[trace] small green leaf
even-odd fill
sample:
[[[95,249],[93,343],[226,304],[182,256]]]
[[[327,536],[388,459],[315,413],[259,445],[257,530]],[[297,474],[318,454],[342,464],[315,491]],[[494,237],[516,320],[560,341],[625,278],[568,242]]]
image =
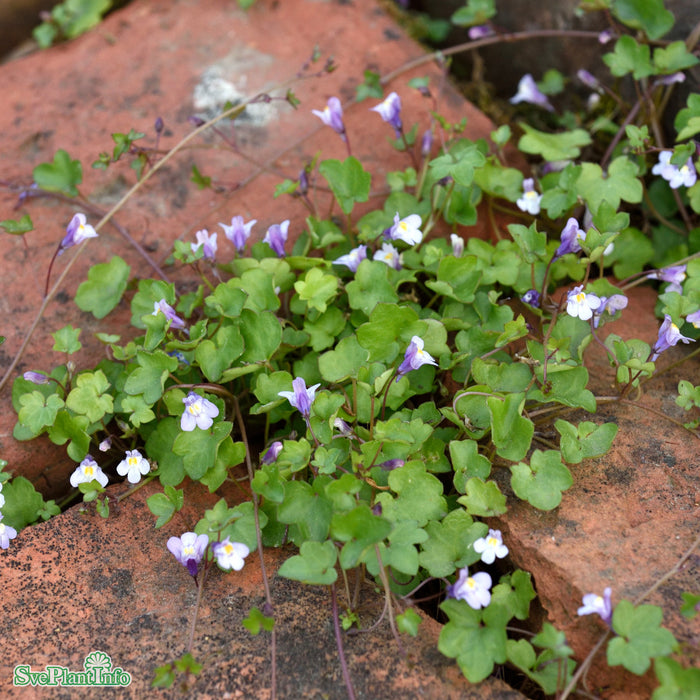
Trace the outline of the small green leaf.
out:
[[[113,398],[109,391],[111,386],[106,376],[100,369],[94,372],[84,372],[78,375],[75,385],[66,398],[66,407],[78,414],[86,416],[91,423],[98,421],[108,414],[113,413]]]
[[[338,284],[338,278],[334,275],[326,274],[318,268],[311,268],[301,280],[295,282],[294,287],[300,299],[307,302],[308,307],[316,309],[321,313],[325,312],[330,302],[334,299],[337,294]]]
[[[488,397],[487,403],[491,417],[492,439],[497,448],[497,454],[506,459],[514,461],[523,459],[529,449],[534,432],[534,423],[521,415],[525,397],[523,393],[512,393],[507,395],[502,399],[498,397]]]
[[[684,668],[676,661],[667,657],[660,657],[655,659],[655,672],[660,685],[652,694],[651,700],[698,700],[700,696],[700,668]]]
[[[457,502],[465,506],[468,513],[482,517],[491,517],[503,514],[507,512],[506,501],[505,495],[502,494],[497,484],[493,481],[482,481],[482,479],[476,477],[472,477],[465,483],[465,495],[457,499]]]
[[[356,377],[359,369],[367,364],[370,352],[359,344],[356,336],[352,335],[342,339],[334,349],[321,355],[318,360],[319,371],[326,382],[337,383],[349,377]]]
[[[52,334],[54,341],[53,351],[62,352],[72,354],[81,349],[82,345],[78,339],[82,329],[74,329],[71,325],[67,325]]]
[[[44,427],[52,425],[59,410],[63,408],[64,404],[63,400],[54,393],[46,397],[40,392],[35,390],[30,393],[26,393],[20,396],[19,400],[22,407],[19,411],[18,416],[19,423],[30,429],[34,436],[39,434]]]
[[[19,531],[26,526],[35,522],[39,519],[41,513],[47,506],[41,495],[34,487],[30,481],[23,477],[19,476],[3,483],[3,494],[5,501],[2,509],[3,519],[3,525],[8,525]]]
[[[700,595],[693,594],[688,592],[682,592],[681,596],[683,603],[680,610],[682,615],[687,619],[694,619],[700,611]]]
[[[525,123],[519,123],[525,134],[519,139],[518,148],[523,152],[540,156],[547,161],[569,160],[580,157],[581,147],[591,144],[591,138],[588,132],[582,129],[577,129],[556,134],[551,134],[537,130]]]
[[[0,221],[0,228],[4,228],[7,233],[14,235],[20,235],[33,230],[33,223],[29,215],[25,213],[20,220],[15,220],[9,219]]]
[[[560,504],[563,491],[569,488],[574,481],[568,469],[561,461],[561,454],[555,450],[549,450],[545,451],[535,450],[530,458],[530,465],[522,462],[511,466],[511,485],[516,495],[540,510],[551,510]]]
[[[613,14],[624,24],[634,29],[642,29],[650,39],[655,40],[663,36],[672,28],[674,21],[674,15],[664,7],[664,0],[613,0],[612,5]]]
[[[125,392],[132,395],[143,394],[144,401],[149,405],[153,405],[162,395],[165,383],[170,372],[174,372],[178,366],[177,358],[169,356],[160,349],[152,353],[137,351],[137,357],[138,367],[128,376],[124,388]]]
[[[92,312],[95,317],[99,319],[103,318],[117,306],[126,288],[131,268],[120,256],[113,256],[109,263],[95,265],[88,271],[88,280],[81,283],[75,297],[75,302],[81,310]]]
[[[619,635],[608,642],[607,655],[609,666],[622,665],[628,670],[638,675],[644,674],[649,667],[652,658],[668,655],[673,651],[677,643],[672,633],[661,627],[663,612],[658,606],[644,604],[636,607],[628,600],[621,600],[615,607],[612,620],[612,629]]]
[[[398,615],[396,617],[397,626],[400,632],[407,634],[413,637],[417,637],[419,625],[422,621],[422,617],[412,608],[408,608],[405,612]]]
[[[266,617],[257,607],[253,607],[250,611],[249,615],[242,622],[243,626],[254,636],[260,633],[261,630],[270,631],[274,628],[275,621],[273,617]]]
[[[35,167],[33,171],[33,178],[38,187],[47,191],[60,192],[75,198],[79,193],[77,187],[82,181],[82,167],[80,161],[71,159],[68,153],[61,149],[56,152],[52,163],[43,163]]]
[[[554,424],[561,437],[561,442],[560,446],[563,459],[570,464],[578,464],[584,459],[601,456],[609,450],[618,430],[618,426],[612,422],[597,426],[593,422],[585,421],[576,426],[559,418]]]
[[[337,559],[337,551],[333,543],[329,541],[319,542],[308,541],[301,544],[299,555],[295,555],[286,560],[278,570],[278,575],[312,585],[331,585],[337,578],[337,572],[334,567]]]
[[[370,173],[364,170],[360,162],[351,155],[343,162],[332,159],[322,161],[319,166],[319,172],[328,182],[341,208],[346,215],[350,214],[356,202],[364,202],[368,200],[371,180]]]
[[[452,575],[459,566],[468,566],[479,560],[480,555],[474,551],[472,546],[475,541],[487,534],[487,526],[483,523],[474,521],[468,513],[460,509],[454,509],[440,521],[433,520],[427,523],[425,530],[429,536],[427,540],[422,543],[419,558],[420,565],[426,569],[431,576],[442,577]]]
[[[497,13],[494,0],[468,0],[467,4],[463,7],[457,10],[451,17],[451,22],[455,25],[461,27],[467,27],[484,24]]]
[[[221,445],[231,433],[233,424],[226,421],[217,421],[208,431],[197,428],[190,432],[183,431],[176,437],[172,448],[174,453],[182,457],[185,471],[192,480],[200,480],[210,468],[214,467],[219,449]]]
[[[634,79],[638,80],[653,74],[654,70],[651,63],[650,50],[648,44],[639,44],[632,36],[624,35],[617,40],[613,52],[603,55],[603,60],[608,66],[614,76],[620,77],[632,72]]]
[[[667,47],[659,47],[654,49],[653,60],[655,69],[657,73],[666,74],[672,74],[697,65],[700,61],[697,57],[688,51],[684,41],[671,42]]]
[[[358,267],[354,280],[346,285],[346,289],[348,296],[348,303],[352,309],[359,309],[369,316],[377,304],[381,302],[395,304],[399,299],[393,285],[389,282],[389,276],[392,271],[389,266],[380,261],[368,260],[363,260]]]

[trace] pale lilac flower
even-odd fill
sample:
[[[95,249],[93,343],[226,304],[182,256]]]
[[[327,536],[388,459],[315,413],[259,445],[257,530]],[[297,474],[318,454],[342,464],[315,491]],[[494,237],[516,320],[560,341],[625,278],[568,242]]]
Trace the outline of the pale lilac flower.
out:
[[[192,243],[190,244],[192,252],[196,253],[201,247],[203,251],[203,256],[205,259],[213,261],[215,258],[217,250],[217,233],[209,234],[208,230],[203,229],[196,232],[196,243]]]
[[[392,240],[401,240],[409,245],[416,245],[420,243],[422,239],[422,233],[419,227],[423,224],[420,216],[416,214],[412,214],[402,219],[399,218],[399,213],[397,212],[394,218],[394,225],[390,228],[389,237]]]
[[[293,407],[300,411],[305,418],[309,418],[311,406],[315,398],[316,391],[320,385],[319,383],[307,388],[303,377],[297,377],[292,381],[293,391],[279,391],[278,395],[286,398]]]
[[[422,366],[428,364],[436,366],[439,365],[432,356],[424,350],[424,341],[418,336],[413,336],[407,349],[403,360],[397,371],[397,380],[409,371],[418,369]]]
[[[429,129],[424,132],[421,142],[421,155],[426,159],[430,154],[432,149],[433,141],[433,133],[431,129]]]
[[[127,480],[131,483],[138,483],[141,479],[141,475],[145,475],[149,473],[150,469],[150,463],[141,454],[138,450],[127,450],[125,459],[120,462],[116,470],[119,475],[123,476],[127,476]]]
[[[283,443],[280,441],[274,441],[270,446],[262,457],[261,462],[268,465],[274,463],[277,459],[279,455],[283,448]]]
[[[690,323],[696,328],[700,328],[700,310],[689,314],[686,317],[686,322]]]
[[[515,202],[520,210],[535,215],[539,214],[540,210],[540,202],[543,197],[534,190],[534,179],[528,178],[523,181],[523,195]]]
[[[591,293],[587,294],[583,291],[583,285],[579,285],[572,290],[568,292],[566,311],[570,316],[579,318],[586,321],[592,318],[594,311],[600,307],[601,301],[599,297]]]
[[[339,431],[342,436],[349,436],[352,434],[352,430],[349,424],[345,421],[339,417],[334,418],[334,427]]]
[[[682,186],[690,187],[694,185],[697,179],[697,174],[693,162],[691,158],[680,168],[670,162],[673,152],[668,150],[660,152],[658,163],[652,169],[652,173],[660,176],[669,182],[669,186],[674,190]]]
[[[388,460],[377,465],[384,471],[393,471],[393,470],[404,466],[405,460],[397,458]]]
[[[602,315],[605,312],[612,316],[618,311],[625,309],[628,305],[628,301],[627,297],[621,294],[614,294],[609,297],[600,297],[601,305],[595,312],[593,318],[593,324],[594,328],[598,328]]]
[[[686,265],[681,265],[677,266],[671,266],[654,271],[645,275],[649,279],[655,279],[670,283],[665,291],[674,291],[682,295],[682,284],[686,278]]]
[[[17,535],[16,529],[8,525],[6,525],[1,522],[0,523],[0,548],[4,549],[8,549],[10,540],[15,538]],[[3,515],[0,512],[0,521],[3,519]]]
[[[527,304],[536,308],[540,308],[540,294],[534,289],[530,289],[520,298],[522,302]]]
[[[244,559],[250,552],[249,547],[242,543],[233,542],[227,537],[226,539],[213,545],[213,552],[219,566],[224,569],[233,569],[237,571],[241,570],[245,564]]]
[[[82,483],[89,483],[95,479],[103,488],[107,486],[108,478],[90,455],[87,455],[73,473],[70,478],[71,486],[76,487]]]
[[[213,425],[213,418],[219,415],[219,410],[215,404],[205,398],[194,392],[190,391],[186,397],[182,400],[185,405],[185,408],[181,417],[181,430],[188,432],[192,431],[197,427],[203,430],[207,430]]]
[[[239,252],[243,251],[248,239],[251,234],[252,227],[258,222],[254,219],[245,224],[242,216],[233,216],[230,225],[218,223],[224,229],[224,233],[227,239],[231,241]]]
[[[606,587],[602,596],[593,593],[585,594],[582,600],[583,606],[579,607],[577,613],[580,616],[591,614],[598,614],[609,627],[612,619],[611,587]]]
[[[166,545],[168,550],[174,555],[178,562],[187,568],[189,573],[193,577],[197,575],[199,565],[203,558],[210,539],[206,534],[202,534],[198,535],[193,532],[187,532],[179,537],[170,537]]]
[[[401,269],[402,263],[402,256],[396,248],[390,243],[383,243],[381,250],[374,251],[373,260],[378,260],[383,262],[394,269],[398,270]]]
[[[60,255],[67,249],[81,243],[90,238],[99,236],[93,226],[86,223],[86,216],[81,213],[76,213],[69,223],[66,230],[67,232],[59,247],[58,255]]]
[[[106,437],[106,438],[102,440],[99,444],[98,449],[102,452],[108,452],[111,447],[112,442],[111,437]]]
[[[49,377],[43,373],[32,371],[26,371],[23,375],[24,379],[34,384],[41,385],[47,384],[49,381]]]
[[[461,237],[453,233],[449,235],[452,249],[452,253],[454,257],[459,257],[463,254],[464,248],[464,241]]]
[[[508,548],[503,544],[501,531],[497,530],[489,529],[488,537],[483,537],[476,540],[473,545],[474,550],[481,555],[481,561],[487,564],[492,564],[496,558],[505,558],[508,554]]]
[[[353,249],[347,254],[340,257],[333,261],[333,264],[343,265],[349,268],[353,273],[356,272],[361,262],[367,258],[366,254],[367,246],[363,244]]]
[[[321,119],[324,124],[332,128],[345,142],[346,138],[346,132],[343,120],[343,112],[340,100],[336,97],[329,97],[327,104],[323,111],[316,110],[312,110],[312,113]]]
[[[491,594],[490,589],[492,585],[492,580],[489,574],[485,572],[479,572],[470,577],[467,568],[460,569],[458,580],[447,588],[446,592],[448,597],[466,601],[468,605],[474,609],[480,609],[489,605],[491,598]]]
[[[531,74],[525,74],[519,82],[518,90],[515,96],[510,99],[511,104],[517,104],[523,102],[534,104],[550,111],[554,111],[554,109],[548,100],[547,96],[542,93],[538,88]]]
[[[186,325],[184,320],[178,316],[173,308],[163,299],[162,299],[157,302],[154,302],[154,310],[151,315],[156,316],[161,312],[170,322],[170,327],[177,329],[183,329]]]
[[[269,227],[263,241],[269,244],[273,251],[280,257],[285,257],[285,252],[284,247],[287,240],[290,220],[285,220],[280,224],[276,224]]]
[[[652,349],[651,361],[655,361],[662,352],[675,345],[680,341],[684,343],[694,342],[693,338],[686,337],[681,334],[677,325],[673,323],[670,315],[666,314],[664,320],[659,330],[658,338]]]
[[[586,235],[584,231],[580,229],[577,219],[572,217],[568,219],[567,223],[561,233],[561,242],[554,256],[555,260],[567,253],[575,253],[581,251],[580,241],[585,241]]]
[[[584,69],[580,69],[577,73],[577,77],[584,85],[590,89],[598,91],[601,89],[600,84],[597,78],[588,71]]]
[[[679,71],[675,73],[665,76],[656,80],[654,84],[657,86],[660,85],[668,86],[676,83],[680,83],[684,82],[686,78],[684,73]]]
[[[377,111],[384,121],[388,123],[394,128],[397,139],[401,137],[402,122],[401,119],[401,102],[400,98],[396,92],[393,92],[382,102],[369,110],[372,111]]]
[[[600,32],[598,36],[598,40],[600,44],[604,45],[611,41],[615,36],[614,30],[607,29]]]
[[[487,25],[481,25],[470,27],[468,31],[468,36],[470,40],[475,40],[494,35],[494,31],[490,25],[486,24]]]

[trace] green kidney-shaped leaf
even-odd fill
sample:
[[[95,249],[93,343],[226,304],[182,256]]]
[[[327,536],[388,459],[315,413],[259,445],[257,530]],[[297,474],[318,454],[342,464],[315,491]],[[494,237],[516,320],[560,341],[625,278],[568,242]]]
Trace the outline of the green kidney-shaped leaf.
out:
[[[334,567],[337,559],[337,550],[331,541],[317,542],[310,541],[302,543],[299,555],[294,555],[284,562],[277,572],[280,576],[312,585],[331,585],[337,578],[337,572]]]
[[[568,469],[561,461],[561,454],[555,450],[544,451],[534,450],[529,465],[522,462],[511,466],[511,486],[518,497],[529,502],[533,506],[541,510],[551,510],[560,504],[563,491],[569,488],[573,482],[572,476]]]
[[[75,297],[76,304],[84,311],[90,311],[98,319],[104,318],[109,312],[117,306],[126,288],[131,268],[121,257],[115,256],[107,263],[94,265],[88,272],[88,280],[81,283]]]

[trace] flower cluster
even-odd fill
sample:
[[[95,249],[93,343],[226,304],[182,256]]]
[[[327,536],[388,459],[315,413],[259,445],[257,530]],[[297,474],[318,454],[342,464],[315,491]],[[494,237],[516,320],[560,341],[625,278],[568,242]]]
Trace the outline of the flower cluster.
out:
[[[477,610],[488,606],[491,600],[492,577],[486,572],[478,572],[470,576],[467,568],[462,568],[459,573],[458,578],[455,583],[448,586],[446,592],[447,596],[460,600],[464,600],[471,607]],[[473,545],[474,550],[481,555],[481,561],[487,564],[493,564],[496,558],[505,558],[508,554],[508,548],[503,544],[502,535],[499,530],[489,529],[488,536],[477,539]]]

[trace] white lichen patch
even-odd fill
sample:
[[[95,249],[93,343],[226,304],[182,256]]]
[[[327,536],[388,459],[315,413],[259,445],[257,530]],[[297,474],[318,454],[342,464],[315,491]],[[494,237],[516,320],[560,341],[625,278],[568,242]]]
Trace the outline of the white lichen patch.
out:
[[[271,56],[246,48],[235,50],[221,60],[205,69],[199,82],[194,89],[192,98],[197,117],[208,120],[220,114],[227,102],[234,106],[265,91],[264,87],[253,89],[248,84],[263,85],[264,72],[273,61]],[[247,124],[251,126],[262,127],[277,118],[278,103],[268,103],[261,102],[247,105],[245,110],[236,120],[239,125]]]

